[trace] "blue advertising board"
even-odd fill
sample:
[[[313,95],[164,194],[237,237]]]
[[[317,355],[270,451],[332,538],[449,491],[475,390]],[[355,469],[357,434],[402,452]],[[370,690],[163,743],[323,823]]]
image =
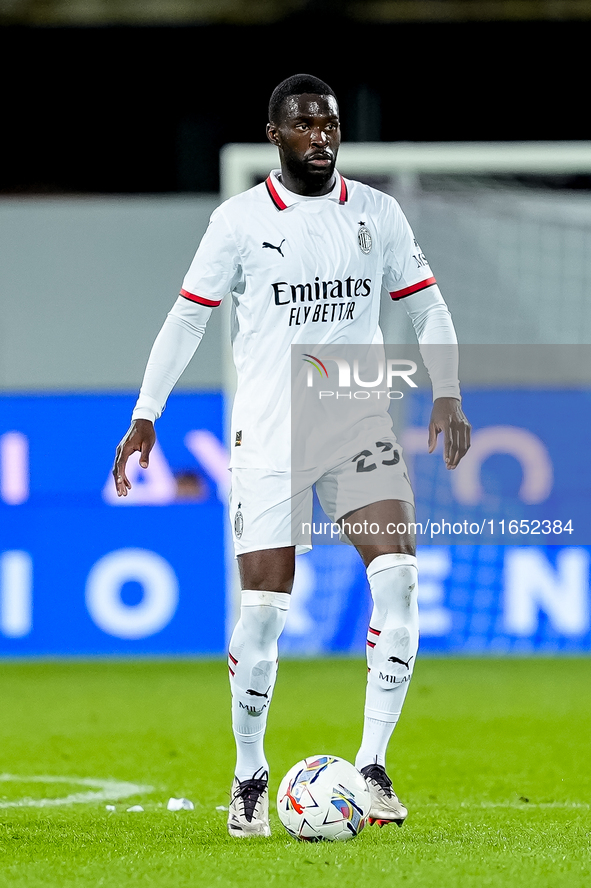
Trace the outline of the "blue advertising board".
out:
[[[148,473],[139,469],[137,458],[130,460],[129,473],[134,485],[129,498],[117,499],[110,475],[115,445],[127,427],[135,397],[123,395],[17,395],[0,397],[0,656],[221,655],[225,649],[227,625],[227,583],[224,545],[229,478],[227,452],[222,443],[223,403],[221,394],[174,394],[158,427],[159,439]],[[420,392],[413,401],[407,429],[401,434],[416,493],[418,522],[449,523],[451,531],[419,535],[420,615],[423,653],[570,653],[591,651],[588,514],[591,478],[586,468],[587,425],[591,424],[588,392],[468,391],[464,402],[474,427],[475,447],[456,472],[445,471],[440,454],[426,454],[426,427],[431,402]],[[312,553],[299,557],[292,605],[281,644],[282,652],[305,657],[330,652],[363,653],[371,603],[365,572],[356,551],[345,545],[317,545]]]
[[[419,616],[422,653],[479,655],[589,653],[591,648],[590,546],[535,546],[418,546],[419,586]],[[316,655],[336,651],[360,654],[364,651],[367,629],[372,605],[364,570],[358,555],[350,546],[320,546],[299,558],[292,604],[280,645],[283,652],[300,655]]]
[[[468,390],[463,397],[463,407],[472,425],[472,446],[456,470],[448,472],[442,461],[427,454],[426,440],[431,404],[429,394],[423,390],[410,399],[405,455],[410,449],[418,518],[424,531],[418,534],[418,543],[429,544],[568,545],[591,545],[591,475],[589,471],[588,444],[591,434],[591,392],[584,390],[526,390]]]
[[[222,399],[220,394],[181,395],[173,395],[159,429],[159,441],[149,473],[140,471],[135,458],[129,462],[134,485],[132,496],[119,500],[114,495],[110,472],[116,443],[124,434],[135,399],[130,396],[14,396],[1,398],[0,441],[0,653],[5,655],[220,654],[225,644],[225,570],[223,544],[224,503],[228,481],[227,461],[221,443]]]
[[[455,471],[447,471],[441,456],[441,442],[435,455],[427,453],[428,427],[432,403],[430,393],[423,389],[407,397],[406,426],[399,434],[415,492],[419,573],[419,604],[422,650],[440,653],[590,652],[591,648],[591,605],[589,569],[591,550],[591,473],[588,467],[588,442],[591,438],[591,393],[586,390],[505,390],[464,390],[463,406],[473,426],[472,447]],[[336,650],[363,651],[371,601],[363,567],[351,546],[335,545],[329,521],[316,501],[313,523],[315,551],[302,557],[282,645],[295,654]]]

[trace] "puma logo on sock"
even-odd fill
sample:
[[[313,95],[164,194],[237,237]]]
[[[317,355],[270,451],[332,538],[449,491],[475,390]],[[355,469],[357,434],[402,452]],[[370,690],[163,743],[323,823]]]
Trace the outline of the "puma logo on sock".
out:
[[[247,689],[246,694],[261,697],[268,699],[268,694],[271,688],[270,684],[266,692],[262,693],[257,691],[253,689]]]
[[[414,657],[412,655],[407,662],[395,656],[394,656],[387,658],[391,662],[398,663],[405,666],[408,670],[410,668],[409,664]]]

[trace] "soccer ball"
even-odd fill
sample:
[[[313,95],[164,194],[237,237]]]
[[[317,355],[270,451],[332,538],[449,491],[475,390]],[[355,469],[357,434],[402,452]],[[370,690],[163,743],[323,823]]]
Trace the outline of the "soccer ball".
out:
[[[370,809],[370,792],[364,777],[353,765],[341,758],[329,755],[316,755],[299,762],[290,769],[281,782],[277,798],[277,808],[280,820],[290,835],[301,840],[315,842],[324,840],[333,841],[346,841],[358,835],[366,824]]]

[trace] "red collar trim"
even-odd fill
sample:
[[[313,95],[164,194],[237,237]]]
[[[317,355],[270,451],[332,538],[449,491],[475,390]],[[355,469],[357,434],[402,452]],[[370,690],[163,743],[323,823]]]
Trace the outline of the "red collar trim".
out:
[[[283,210],[287,208],[287,206],[281,198],[278,193],[273,183],[271,175],[269,175],[265,182],[266,187],[270,197],[273,202],[278,210]]]
[[[283,210],[289,206],[283,201],[274,185],[271,174],[269,175],[265,181],[266,188],[271,199],[278,210]],[[339,204],[344,205],[348,199],[348,189],[344,178],[340,175],[341,183],[339,198]]]

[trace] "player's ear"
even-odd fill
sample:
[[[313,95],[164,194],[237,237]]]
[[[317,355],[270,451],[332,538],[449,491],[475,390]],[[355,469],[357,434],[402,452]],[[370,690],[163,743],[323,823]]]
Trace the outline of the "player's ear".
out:
[[[279,144],[276,126],[271,123],[267,123],[266,132],[268,140],[274,145],[279,146]]]

